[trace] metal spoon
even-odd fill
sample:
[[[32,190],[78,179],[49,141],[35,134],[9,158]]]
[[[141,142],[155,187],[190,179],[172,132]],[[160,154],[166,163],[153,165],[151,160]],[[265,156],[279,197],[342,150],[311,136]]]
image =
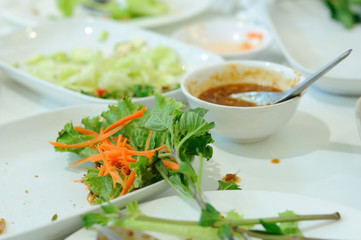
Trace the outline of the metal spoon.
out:
[[[302,93],[303,89],[304,90],[312,84],[340,62],[344,59],[351,53],[352,49],[349,49],[338,57],[323,67],[303,81],[295,87],[290,89],[286,91],[278,92],[248,92],[234,93],[230,95],[231,98],[238,99],[242,99],[242,100],[255,103],[257,105],[269,105],[279,103],[295,97]]]

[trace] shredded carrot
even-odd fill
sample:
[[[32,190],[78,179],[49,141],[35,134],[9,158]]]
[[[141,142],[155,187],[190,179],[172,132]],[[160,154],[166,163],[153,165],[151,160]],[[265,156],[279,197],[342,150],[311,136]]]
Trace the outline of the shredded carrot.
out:
[[[122,191],[120,195],[121,196],[127,193],[130,188],[133,184],[135,180],[136,176],[135,170],[131,171],[128,177],[124,187],[123,187]]]
[[[146,141],[145,150],[146,152],[148,150],[150,141],[151,139],[152,133],[153,135],[153,130],[151,130],[150,129],[149,134]]]
[[[101,160],[101,156],[98,154],[96,155],[94,155],[87,157],[84,158],[71,163],[70,163],[69,167],[74,167],[74,166],[82,164],[86,162],[94,162],[99,161]]]
[[[108,132],[107,133],[99,134],[99,136],[90,140],[75,144],[70,144],[70,145],[57,142],[48,142],[51,144],[56,147],[63,148],[80,148],[93,145],[96,143],[97,143],[106,139],[114,134],[124,127],[124,125],[120,125]]]
[[[134,119],[142,117],[145,111],[145,107],[144,106],[141,110],[137,111],[132,114],[122,118],[119,120],[115,122],[109,126],[104,130],[104,133],[110,132],[109,131],[112,129],[129,121]]]
[[[162,161],[165,166],[165,167],[173,169],[171,170],[174,171],[175,171],[179,169],[179,165],[175,162],[168,160],[162,160]]]
[[[135,170],[130,170],[130,162],[135,162],[138,160],[133,156],[146,156],[150,161],[156,151],[160,151],[169,152],[165,144],[157,148],[149,149],[153,132],[151,129],[145,143],[145,149],[142,151],[135,150],[131,145],[129,139],[119,134],[117,136],[113,136],[132,120],[142,117],[145,111],[144,107],[140,110],[136,111],[130,115],[122,118],[109,126],[104,130],[102,127],[99,132],[100,133],[78,126],[73,127],[75,131],[83,135],[93,136],[94,138],[86,141],[74,144],[67,144],[56,142],[50,142],[53,146],[61,148],[77,148],[90,147],[95,149],[98,153],[73,162],[69,165],[72,167],[88,162],[100,162],[98,169],[98,176],[110,176],[112,179],[114,189],[118,183],[122,186],[121,196],[129,192],[136,178],[136,174]],[[175,171],[179,168],[178,164],[176,162],[169,160],[162,160],[165,166]],[[88,197],[89,202],[94,202],[95,198],[91,193]],[[77,180],[74,182],[85,182],[82,178],[81,180]]]
[[[95,137],[97,137],[99,134],[96,132],[92,130],[86,129],[79,126],[73,126],[73,128],[75,131],[84,135],[91,135]]]

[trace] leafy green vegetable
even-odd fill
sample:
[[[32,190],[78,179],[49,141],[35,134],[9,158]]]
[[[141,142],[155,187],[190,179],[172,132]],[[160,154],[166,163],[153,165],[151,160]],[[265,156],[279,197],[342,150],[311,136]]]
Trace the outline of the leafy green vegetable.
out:
[[[108,56],[103,55],[100,51],[87,48],[73,48],[70,53],[64,52],[56,52],[48,56],[42,55],[31,57],[26,62],[26,71],[30,74],[39,78],[57,85],[95,97],[110,99],[118,99],[126,97],[144,97],[153,95],[155,93],[162,93],[179,88],[179,78],[184,72],[184,70],[177,53],[171,48],[167,46],[161,46],[149,47],[144,40],[138,39],[133,40],[116,44],[112,53]]]
[[[155,94],[155,108],[151,111],[145,111],[143,117],[134,119],[128,123],[117,133],[114,136],[120,135],[128,139],[132,148],[136,150],[141,151],[145,149],[150,130],[153,130],[149,143],[148,149],[154,149],[161,146],[166,145],[170,153],[161,153],[155,152],[151,159],[143,156],[136,156],[136,162],[129,163],[129,170],[135,171],[136,177],[131,187],[130,191],[141,188],[161,180],[166,176],[174,175],[170,181],[175,181],[178,179],[184,182],[184,176],[190,177],[196,182],[197,175],[189,162],[196,156],[207,156],[209,159],[212,155],[212,148],[208,145],[214,141],[210,136],[209,131],[214,125],[205,121],[199,113],[204,114],[205,110],[183,110],[184,105],[172,99],[163,97],[162,95]],[[102,129],[106,129],[115,122],[143,108],[140,104],[134,103],[128,98],[119,101],[117,105],[111,105],[108,110],[103,112],[101,116],[103,120],[98,116],[91,118],[87,117],[82,120],[83,127],[88,130],[98,132]],[[118,183],[114,185],[113,180],[111,176],[99,176],[99,169],[89,169],[83,179],[84,183],[88,185],[91,193],[96,197],[95,203],[101,203],[116,198],[122,190],[122,185]],[[69,145],[80,143],[96,138],[91,135],[84,135],[76,131],[72,123],[67,123],[59,133],[57,142]],[[98,149],[87,146],[78,148],[69,148],[55,147],[55,150],[61,152],[71,152],[76,154],[81,157],[89,157],[98,154]],[[174,157],[180,168],[174,172],[164,167],[162,160],[168,160]],[[189,195],[193,193],[189,186],[184,186]],[[201,139],[198,143],[193,145],[191,144],[197,139]],[[183,156],[184,160],[183,162],[179,156]],[[100,160],[99,164],[103,164]]]
[[[164,14],[168,11],[168,7],[165,3],[154,0],[126,0],[126,4],[124,6],[118,3],[114,0],[107,1],[103,2],[98,2],[91,0],[56,0],[56,4],[58,8],[65,17],[69,17],[73,16],[75,10],[78,5],[83,5],[90,8],[103,12],[109,15],[112,19],[119,20],[123,20],[131,18],[141,17],[146,16],[156,16]]]
[[[233,181],[233,180],[225,182],[226,181],[219,180],[218,183],[219,185],[218,190],[241,190],[241,189],[238,185],[238,184]]]
[[[122,189],[120,185],[121,184],[117,184],[115,188],[113,188],[113,183],[112,179],[109,175],[107,176],[98,176],[99,170],[100,169],[88,169],[86,174],[85,174],[83,179],[84,183],[85,184],[89,186],[89,189],[92,194],[97,197],[94,201],[98,204],[111,200],[119,196]]]
[[[331,18],[343,24],[343,26],[349,29],[353,28],[355,24],[360,23],[361,21],[361,1],[359,0],[324,0],[325,5],[329,8]]]
[[[137,178],[132,188],[139,188],[150,182],[157,181],[163,178],[182,196],[193,199],[200,206],[201,214],[198,221],[178,221],[147,216],[139,209],[137,202],[133,202],[127,205],[126,210],[120,210],[110,204],[103,206],[104,214],[94,213],[86,214],[82,217],[85,228],[95,225],[123,227],[143,231],[153,231],[166,233],[188,238],[215,239],[232,239],[236,236],[240,238],[245,236],[266,239],[288,239],[302,236],[296,221],[326,219],[340,219],[339,213],[324,215],[297,215],[291,211],[287,211],[274,218],[248,219],[233,211],[224,215],[208,202],[204,201],[200,187],[202,174],[203,162],[204,158],[208,159],[213,155],[209,144],[213,142],[209,132],[215,124],[206,122],[203,117],[207,110],[201,109],[195,109],[183,110],[184,105],[172,99],[165,98],[160,95],[155,95],[155,108],[150,112],[145,112],[143,117],[135,120],[121,129],[119,133],[130,138],[132,146],[137,149],[143,149],[145,140],[150,136],[149,131],[155,131],[151,136],[149,144],[155,147],[166,144],[168,152],[157,152],[150,160],[142,156],[137,157],[137,162],[131,163],[131,169],[135,170]],[[119,193],[118,183],[114,189],[111,177],[98,177],[99,169],[89,169],[85,180],[92,192],[97,193],[99,201],[111,199]],[[101,122],[101,127],[106,128],[118,119],[128,115],[141,107],[139,104],[131,103],[130,99],[120,100],[117,106],[110,106],[108,111],[101,114],[105,120]],[[163,159],[174,159],[179,166],[177,170],[169,171],[164,164]],[[98,129],[99,119],[88,119],[83,122],[89,127]],[[239,189],[233,181],[227,183],[220,181],[221,189]],[[198,155],[199,169],[198,175],[190,162]],[[59,138],[71,139],[72,130],[66,124],[69,136],[63,133]],[[263,231],[258,228],[253,229],[254,225],[263,226]],[[75,137],[75,141],[79,140]]]

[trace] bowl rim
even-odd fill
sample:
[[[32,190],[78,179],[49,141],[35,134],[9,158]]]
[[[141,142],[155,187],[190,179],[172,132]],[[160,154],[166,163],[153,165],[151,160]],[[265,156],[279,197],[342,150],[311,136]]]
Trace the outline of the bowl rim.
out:
[[[252,109],[269,108],[273,108],[282,105],[290,103],[294,101],[297,101],[306,93],[307,89],[304,90],[301,95],[295,97],[285,101],[278,103],[270,105],[260,105],[248,107],[246,106],[231,106],[212,103],[204,100],[199,99],[199,98],[192,95],[185,86],[185,83],[190,76],[197,73],[205,71],[207,69],[211,69],[216,67],[225,66],[233,64],[237,64],[238,65],[243,64],[251,66],[269,65],[284,69],[291,71],[300,76],[300,81],[304,81],[305,79],[303,75],[294,69],[285,65],[273,62],[268,61],[256,60],[235,60],[233,61],[227,61],[223,63],[213,64],[205,66],[200,67],[191,72],[187,74],[181,79],[180,86],[181,90],[186,97],[187,98],[192,100],[198,102],[202,103],[202,105],[209,105],[215,108],[230,109]],[[361,107],[361,97],[360,99],[360,109]]]
[[[250,50],[244,51],[238,51],[234,53],[230,53],[214,52],[214,53],[226,58],[243,57],[249,56],[260,52],[264,50],[270,46],[274,42],[274,38],[270,30],[265,25],[257,23],[251,22],[245,22],[241,20],[237,19],[223,18],[225,19],[219,18],[220,19],[215,19],[200,21],[183,26],[175,30],[171,35],[171,37],[178,40],[184,42],[178,38],[183,32],[187,32],[187,28],[194,27],[201,25],[211,25],[217,22],[223,22],[227,24],[236,25],[239,23],[245,26],[253,27],[257,29],[261,29],[263,33],[267,35],[267,41],[263,41],[261,45],[257,47]],[[194,45],[203,49],[202,45],[191,43],[188,44]]]

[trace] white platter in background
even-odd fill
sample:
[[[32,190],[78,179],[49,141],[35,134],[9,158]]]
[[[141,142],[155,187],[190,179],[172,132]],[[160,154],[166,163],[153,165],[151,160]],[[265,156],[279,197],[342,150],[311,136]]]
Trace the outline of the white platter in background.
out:
[[[0,217],[6,220],[6,231],[0,236],[0,240],[19,240],[23,239],[34,240],[62,239],[67,235],[73,232],[81,227],[81,215],[91,211],[100,211],[100,206],[90,205],[87,200],[88,191],[84,184],[72,182],[82,178],[87,169],[85,165],[68,169],[69,164],[74,155],[67,153],[55,152],[53,147],[47,142],[56,140],[59,131],[63,128],[65,124],[71,121],[78,125],[83,117],[90,116],[97,116],[103,111],[107,109],[107,105],[94,104],[89,105],[75,106],[52,111],[5,124],[0,125],[0,150],[1,154],[0,161]],[[164,180],[112,200],[113,203],[121,207],[131,201],[137,200],[141,201],[145,198],[158,193],[167,188],[167,184]],[[51,221],[55,213],[58,217],[56,221]]]
[[[361,69],[360,65],[361,59],[361,24],[355,25],[353,29],[346,29],[342,24],[331,19],[329,10],[325,4],[319,0],[286,0],[277,2],[268,8],[268,16],[269,22],[282,51],[290,64],[296,69],[306,76],[311,74],[342,53],[349,49],[353,49],[350,56],[315,83],[319,88],[331,93],[349,95],[361,95]]]
[[[194,23],[190,25],[184,26],[177,30],[172,35],[172,37],[178,40],[206,49],[222,56],[227,59],[238,58],[247,59],[255,57],[271,45],[273,39],[269,30],[260,24],[250,23],[234,19],[229,19],[216,19]]]
[[[0,7],[0,12],[3,17],[15,23],[26,26],[32,26],[41,22],[63,18],[56,5],[56,0],[29,0],[25,1],[21,0],[1,0]],[[157,27],[166,25],[181,21],[197,15],[208,9],[212,1],[210,0],[199,0],[195,1],[189,0],[160,0],[168,5],[169,11],[163,15],[155,17],[144,17],[122,21],[125,23],[140,27]],[[74,14],[74,18],[82,18],[94,15],[94,11],[90,11],[82,6],[76,8]]]
[[[59,51],[69,51],[74,48],[79,47],[85,47],[99,50],[106,54],[111,53],[116,43],[137,38],[145,40],[150,47],[161,45],[169,46],[177,52],[186,71],[185,74],[195,68],[224,61],[221,57],[213,53],[149,31],[118,23],[111,21],[100,19],[88,18],[90,19],[68,19],[60,21],[46,23],[33,28],[29,27],[9,34],[0,38],[0,68],[11,78],[41,94],[46,95],[58,102],[64,103],[68,105],[72,104],[99,103],[113,104],[117,102],[116,100],[102,99],[79,93],[40,79],[27,73],[24,66],[25,61],[31,57],[43,54],[47,55]],[[180,89],[177,89],[166,93],[163,95],[185,102],[185,98]],[[154,102],[154,96],[140,98],[134,98],[133,101],[151,107]],[[105,42],[99,41],[99,36],[104,30],[110,35]],[[16,68],[11,65],[13,63],[20,63],[21,68]]]
[[[358,223],[361,216],[361,212],[351,208],[338,204],[330,202],[297,195],[277,192],[237,190],[231,190],[227,191],[215,191],[205,192],[206,201],[210,202],[216,209],[222,213],[226,213],[232,210],[234,210],[246,218],[261,218],[278,216],[278,213],[288,210],[292,210],[298,214],[331,214],[337,212],[341,213],[341,219],[336,221],[335,220],[325,221],[308,221],[299,223],[299,227],[305,236],[323,239],[354,239],[358,234]],[[178,196],[170,196],[141,204],[140,208],[146,215],[168,219],[181,220],[189,220],[198,221],[200,214],[199,209],[194,202],[187,201]],[[96,232],[93,230],[87,230],[83,228],[66,238],[66,240],[96,240]],[[163,234],[153,234],[161,240],[177,240],[182,239],[176,237]]]

